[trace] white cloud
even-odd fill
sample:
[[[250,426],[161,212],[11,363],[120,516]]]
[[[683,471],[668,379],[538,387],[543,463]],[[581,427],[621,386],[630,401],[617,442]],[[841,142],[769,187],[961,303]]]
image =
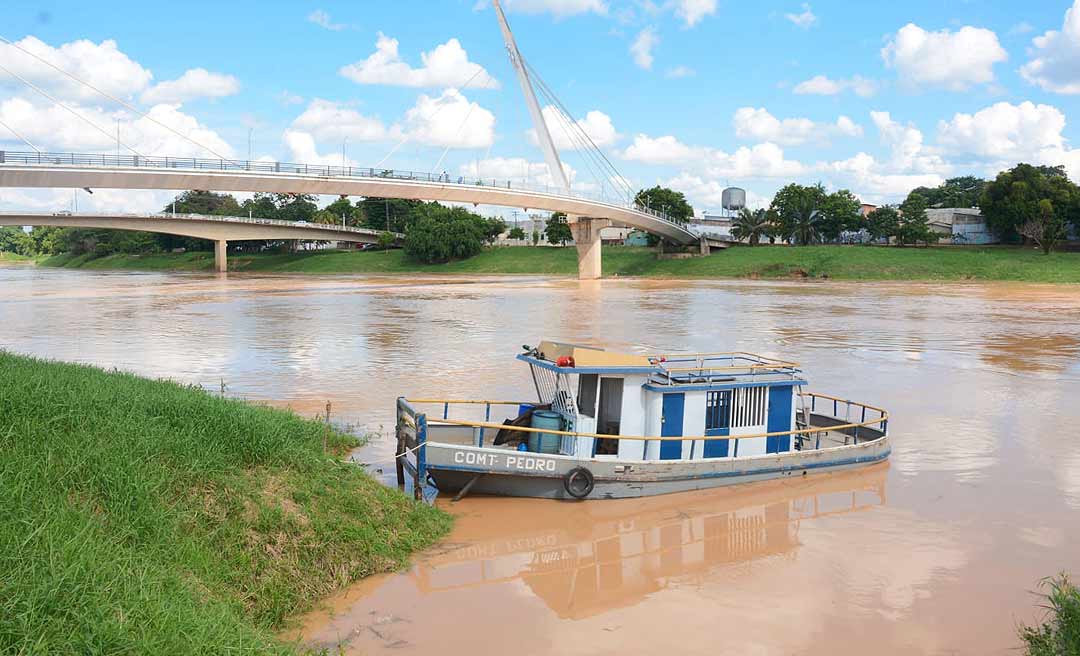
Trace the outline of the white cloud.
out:
[[[415,106],[407,111],[403,123],[395,128],[396,132],[409,136],[412,141],[426,145],[462,148],[486,148],[494,143],[495,115],[467,98],[456,89],[446,89],[438,98],[420,95]]]
[[[601,148],[614,144],[620,137],[612,122],[610,116],[596,109],[587,113],[585,118],[575,120],[576,125],[585,132],[596,146]],[[542,111],[544,118],[556,147],[560,150],[581,150],[583,146],[581,142],[569,136],[569,128],[561,114],[554,106],[549,105],[544,107]],[[534,129],[529,129],[526,134],[531,143],[538,144],[537,136]]]
[[[207,148],[202,148],[155,123],[152,119],[227,157],[235,156],[233,150],[221,137],[175,106],[163,104],[151,108],[146,117],[133,117],[125,112],[107,112],[97,107],[68,104],[71,108],[101,129],[97,130],[54,104],[38,105],[24,98],[14,97],[0,102],[0,120],[11,126],[40,148],[47,150],[86,152],[116,152],[115,132],[119,121],[121,143],[131,146],[138,154],[154,156],[197,157],[215,157]],[[132,154],[125,148],[121,148],[121,155]]]
[[[349,158],[343,159],[340,152],[323,155],[318,152],[315,139],[310,133],[289,129],[283,135],[283,141],[288,149],[293,162],[329,166],[358,166],[356,162]]]
[[[344,24],[336,23],[332,23],[330,16],[325,10],[317,9],[307,16],[307,20],[325,29],[333,31],[341,31],[348,26]]]
[[[803,29],[808,29],[814,25],[817,21],[817,17],[812,13],[809,3],[802,3],[803,10],[800,14],[790,13],[786,13],[785,18],[797,26]]]
[[[944,180],[944,175],[937,173],[901,173],[891,169],[889,165],[879,162],[872,156],[861,151],[851,158],[825,164],[820,167],[821,172],[832,177],[836,187],[845,187],[851,189],[864,202],[882,203],[897,200],[904,197],[914,188],[920,186],[935,187]]]
[[[849,90],[861,97],[870,97],[878,91],[878,84],[873,80],[856,75],[849,79],[833,79],[823,75],[818,75],[796,85],[792,91],[797,95],[836,95],[845,91]]]
[[[667,69],[665,76],[672,79],[681,79],[695,76],[697,72],[693,69],[682,65]]]
[[[862,136],[863,129],[846,116],[841,116],[834,124],[818,123],[806,118],[792,118],[778,119],[764,108],[743,107],[736,111],[733,120],[736,136],[742,139],[757,141],[768,141],[781,145],[799,145],[807,143],[826,143],[831,137],[838,136],[847,137]]]
[[[777,144],[766,142],[749,147],[740,147],[733,154],[708,147],[686,145],[671,135],[654,138],[639,133],[632,144],[621,155],[626,160],[658,165],[678,165],[687,167],[708,177],[762,178],[773,177],[791,177],[801,174],[805,168],[800,162],[786,159],[782,149]]]
[[[293,121],[291,129],[310,134],[317,140],[339,142],[345,139],[357,142],[381,140],[387,138],[387,129],[379,119],[365,116],[353,109],[339,103],[316,98],[311,101],[305,111]]]
[[[604,15],[608,13],[608,5],[602,0],[505,0],[503,3],[507,11],[527,14],[552,13],[557,19],[589,12]],[[490,0],[478,0],[473,9],[481,9],[491,5]]]
[[[376,44],[376,51],[364,60],[341,67],[339,74],[357,83],[412,87],[448,87],[498,89],[500,84],[482,67],[468,59],[468,54],[457,39],[453,38],[430,51],[421,54],[422,68],[414,68],[400,58],[398,41],[379,32]]]
[[[688,163],[705,156],[705,149],[693,147],[684,144],[675,137],[670,135],[653,138],[643,134],[638,134],[631,145],[623,152],[622,157],[627,160],[657,165],[671,165]]]
[[[304,100],[302,96],[292,93],[286,90],[284,90],[276,96],[279,102],[285,106],[303,104]]]
[[[715,14],[717,7],[717,0],[677,0],[675,4],[675,14],[682,19],[687,27],[692,27],[702,20],[705,16]]]
[[[31,35],[16,43],[19,47],[106,92],[119,97],[132,97],[146,88],[153,78],[152,73],[119,50],[116,41],[105,40],[98,44],[88,40],[79,40],[53,47]],[[0,43],[0,59],[6,68],[63,99],[101,99],[98,94],[8,44]],[[0,70],[0,84],[24,89],[24,83]]]
[[[988,29],[965,26],[955,32],[947,30],[929,32],[911,22],[900,29],[880,52],[887,66],[895,68],[903,82],[912,86],[934,86],[962,92],[977,84],[988,84],[994,81],[993,65],[1008,59],[1007,53],[1001,46],[995,33]]]
[[[1038,86],[1043,90],[1063,94],[1080,94],[1080,0],[1076,0],[1073,5],[1066,11],[1061,31],[1050,30],[1033,39],[1033,46],[1031,50],[1032,59],[1022,66],[1020,70],[1022,76],[1029,82]]]
[[[512,158],[495,157],[470,162],[459,167],[459,174],[471,178],[480,178],[485,180],[508,181],[522,181],[528,185],[547,186],[556,186],[547,165],[541,162],[531,162],[523,158]],[[577,182],[577,171],[566,162],[562,162],[562,167],[567,178],[571,183],[571,187],[579,190],[591,188],[596,185]]]
[[[144,91],[141,96],[141,102],[148,104],[156,104],[160,103],[179,104],[201,97],[210,98],[218,98],[236,94],[240,87],[239,82],[234,76],[210,72],[201,68],[187,70],[179,79],[160,82]]]
[[[629,48],[636,66],[646,70],[651,70],[654,61],[653,48],[659,44],[660,40],[655,31],[651,26],[641,30]]]
[[[1014,161],[1025,160],[1040,162],[1065,148],[1065,140],[1062,134],[1066,123],[1065,115],[1054,106],[1042,104],[1036,105],[1028,101],[1016,105],[1001,101],[972,114],[958,113],[949,121],[940,121],[938,128],[938,143],[954,152],[976,155],[982,157]]]
[[[911,124],[902,124],[892,118],[889,112],[871,111],[871,118],[878,130],[882,142],[890,148],[891,154],[890,167],[896,170],[918,173],[941,173],[947,171],[948,167],[941,157],[925,148],[923,133]]]

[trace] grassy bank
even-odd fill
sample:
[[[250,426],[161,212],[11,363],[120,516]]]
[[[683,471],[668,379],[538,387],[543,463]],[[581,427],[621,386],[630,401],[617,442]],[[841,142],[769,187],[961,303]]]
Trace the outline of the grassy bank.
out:
[[[994,280],[1080,283],[1080,253],[1053,253],[1047,257],[1032,249],[1000,247],[926,248],[885,248],[850,246],[819,246],[811,247],[735,247],[708,257],[660,261],[649,248],[609,247],[603,250],[604,275],[667,278],[825,278],[845,280]],[[230,255],[230,270],[241,272],[349,273],[535,274],[574,275],[577,269],[575,248],[492,248],[471,259],[443,265],[423,265],[406,260],[402,251],[376,252],[339,251],[274,255]],[[102,269],[181,270],[211,270],[213,258],[210,253],[187,253],[175,255],[114,256],[92,259],[58,256],[41,261],[42,265]]]
[[[22,263],[29,262],[30,258],[10,252],[0,252],[0,264],[7,263]]]
[[[275,636],[286,617],[311,607],[316,600],[357,578],[403,566],[412,552],[430,544],[448,530],[448,517],[374,481],[357,468],[323,453],[324,438],[332,451],[341,452],[353,439],[288,412],[223,399],[197,389],[83,366],[46,362],[0,352],[0,594],[0,653],[291,653]]]

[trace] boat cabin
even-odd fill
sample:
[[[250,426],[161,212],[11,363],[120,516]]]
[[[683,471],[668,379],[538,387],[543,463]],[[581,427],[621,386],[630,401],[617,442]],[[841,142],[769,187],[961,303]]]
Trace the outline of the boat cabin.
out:
[[[610,458],[620,460],[691,460],[740,457],[793,451],[791,435],[724,440],[650,440],[646,437],[731,436],[790,432],[796,428],[796,396],[807,382],[795,364],[748,353],[730,353],[648,356],[618,353],[569,344],[545,341],[517,358],[529,365],[540,402],[561,418],[560,430],[592,435],[562,436],[557,453],[582,458]],[[609,439],[599,435],[643,436],[647,439]]]

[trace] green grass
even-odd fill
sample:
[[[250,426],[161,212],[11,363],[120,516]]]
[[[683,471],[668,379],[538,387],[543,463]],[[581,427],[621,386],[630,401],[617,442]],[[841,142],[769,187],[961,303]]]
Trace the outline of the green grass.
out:
[[[41,361],[0,351],[0,598],[0,652],[26,654],[103,653],[292,653],[294,648],[275,637],[287,618],[312,607],[317,600],[361,577],[402,567],[412,552],[430,545],[448,530],[448,516],[381,485],[357,468],[323,452],[324,441],[338,454],[356,440],[288,412],[221,398],[198,389],[84,366]]]
[[[1080,591],[1065,574],[1044,580],[1041,586],[1047,592],[1040,597],[1044,600],[1041,606],[1045,614],[1042,624],[1034,626],[1021,625],[1019,631],[1025,647],[1025,653],[1029,656],[1080,656]]]
[[[826,278],[844,280],[987,280],[1080,283],[1080,253],[1053,253],[1047,257],[1033,249],[1005,247],[895,248],[850,246],[770,247],[734,247],[709,256],[660,261],[650,249],[629,247],[608,247],[603,250],[604,275],[660,278]],[[423,265],[406,260],[402,251],[376,252],[337,251],[272,255],[230,255],[230,270],[240,272],[346,273],[515,274],[574,275],[578,269],[575,248],[549,248],[507,247],[489,249],[470,259],[442,265]],[[187,253],[177,255],[115,256],[89,260],[59,256],[42,261],[43,265],[103,269],[112,268],[158,270],[211,270],[211,253]]]
[[[11,252],[0,252],[0,263],[19,263],[28,262],[30,258]]]

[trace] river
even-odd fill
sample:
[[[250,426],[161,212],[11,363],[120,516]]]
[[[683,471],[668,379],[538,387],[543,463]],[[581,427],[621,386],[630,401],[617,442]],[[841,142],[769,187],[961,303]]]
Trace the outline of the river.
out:
[[[1040,578],[1066,569],[1080,575],[1080,303],[1080,287],[1060,285],[607,280],[596,282],[540,278],[308,277],[85,272],[16,266],[0,269],[0,348],[169,378],[315,415],[330,401],[334,420],[384,434],[359,454],[383,479],[392,474],[390,432],[395,397],[532,398],[527,369],[512,356],[542,337],[629,349],[641,346],[658,351],[745,350],[802,362],[814,390],[884,406],[893,414],[891,462],[858,472],[634,501],[553,502],[472,498],[443,506],[459,517],[453,533],[405,572],[372,578],[328,601],[327,607],[299,620],[296,635],[312,645],[342,645],[345,653],[594,654],[608,653],[797,654],[1012,654],[1018,622],[1036,619],[1034,589]]]

